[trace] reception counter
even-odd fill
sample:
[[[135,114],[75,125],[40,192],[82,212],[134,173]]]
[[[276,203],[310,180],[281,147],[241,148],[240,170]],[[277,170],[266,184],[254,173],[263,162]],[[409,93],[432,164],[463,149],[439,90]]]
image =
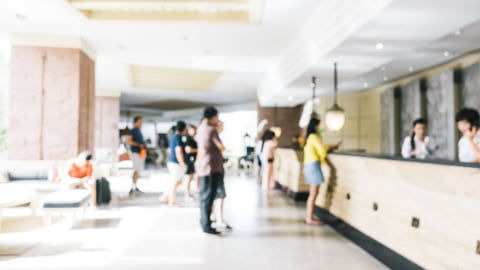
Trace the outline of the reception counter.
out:
[[[406,160],[400,158],[351,154],[330,154],[328,164],[323,166],[326,181],[322,186],[317,202],[317,206],[327,211],[367,236],[419,266],[428,269],[480,269],[480,166],[446,161],[434,161]],[[287,184],[296,184],[290,190],[305,191],[303,176]],[[281,162],[285,152],[295,153],[298,158],[302,153],[282,148],[279,154]],[[287,163],[283,162],[281,170],[286,170]],[[301,167],[301,158],[295,162]]]

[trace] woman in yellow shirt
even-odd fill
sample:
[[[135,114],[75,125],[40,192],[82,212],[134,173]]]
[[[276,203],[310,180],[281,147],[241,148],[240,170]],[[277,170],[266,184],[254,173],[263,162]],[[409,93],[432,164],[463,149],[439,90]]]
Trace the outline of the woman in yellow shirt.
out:
[[[311,118],[307,127],[306,138],[306,142],[304,148],[304,174],[306,181],[310,186],[309,195],[307,202],[307,210],[305,223],[309,225],[320,225],[323,223],[319,220],[314,218],[314,208],[320,185],[324,182],[324,177],[321,168],[321,164],[325,163],[326,156],[329,150],[338,148],[340,143],[328,146],[323,144],[322,140],[319,134],[320,124],[320,120],[316,118]]]

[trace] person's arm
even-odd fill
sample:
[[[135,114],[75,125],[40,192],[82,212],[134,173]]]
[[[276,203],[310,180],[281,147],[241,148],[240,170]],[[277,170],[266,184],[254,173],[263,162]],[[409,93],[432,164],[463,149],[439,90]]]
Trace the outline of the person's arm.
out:
[[[213,131],[212,132],[212,140],[215,146],[222,152],[226,150],[226,149],[220,139],[218,134],[215,130]]]
[[[323,144],[322,140],[317,136],[315,136],[312,140],[313,145],[317,152],[320,156],[322,160],[325,159],[329,150],[329,147]]]
[[[182,147],[180,145],[175,147],[175,152],[177,160],[178,161],[180,166],[184,167],[186,166],[184,156]]]
[[[480,147],[474,142],[474,138],[477,132],[478,132],[478,128],[474,127],[473,128],[465,133],[465,135],[468,140],[473,151],[475,155],[475,160],[472,162],[479,163],[480,163]]]
[[[141,148],[145,147],[144,144],[136,142],[133,140],[133,136],[130,134],[129,133],[126,137],[126,143],[131,146],[141,147]]]
[[[405,158],[411,158],[412,154],[411,144],[410,141],[410,137],[406,137],[404,140],[402,147],[401,153],[404,159]]]

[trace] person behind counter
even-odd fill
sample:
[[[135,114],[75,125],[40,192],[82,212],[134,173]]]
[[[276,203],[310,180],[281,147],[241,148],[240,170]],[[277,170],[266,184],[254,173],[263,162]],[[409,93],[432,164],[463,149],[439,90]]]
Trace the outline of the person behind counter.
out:
[[[327,154],[331,150],[333,150],[339,147],[340,143],[332,145],[324,145],[319,134],[320,126],[320,120],[316,118],[312,118],[307,126],[306,141],[304,148],[304,165],[303,169],[306,182],[310,185],[309,194],[307,201],[307,207],[305,223],[309,225],[320,225],[323,223],[319,220],[314,218],[314,211],[315,203],[319,190],[320,185],[324,182],[324,177],[321,168],[321,164],[325,163]]]
[[[480,119],[479,113],[477,110],[469,108],[463,108],[457,113],[455,118],[458,130],[463,134],[458,143],[458,157],[460,162],[480,163],[480,131],[479,133]]]
[[[406,137],[403,144],[401,153],[404,158],[410,158],[425,159],[432,156],[436,148],[433,140],[427,134],[428,129],[428,125],[426,120],[422,118],[419,118],[413,121],[413,131],[411,135]]]

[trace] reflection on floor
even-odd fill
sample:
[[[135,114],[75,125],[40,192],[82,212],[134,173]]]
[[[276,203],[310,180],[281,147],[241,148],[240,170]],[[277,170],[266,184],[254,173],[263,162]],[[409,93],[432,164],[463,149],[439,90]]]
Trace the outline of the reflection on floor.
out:
[[[227,181],[226,219],[235,229],[219,237],[201,234],[198,224],[199,213],[196,200],[185,200],[181,191],[177,201],[185,207],[169,208],[158,202],[158,197],[165,184],[167,176],[163,175],[162,180],[154,176],[144,180],[141,186],[147,192],[130,197],[122,192],[109,209],[88,210],[86,219],[70,228],[69,219],[60,219],[50,227],[43,229],[41,219],[20,217],[7,219],[0,236],[0,269],[197,269],[320,269],[387,269],[382,264],[328,227],[311,227],[303,224],[304,204],[295,203],[278,191],[263,192],[259,190],[254,180],[246,177],[228,176]]]

